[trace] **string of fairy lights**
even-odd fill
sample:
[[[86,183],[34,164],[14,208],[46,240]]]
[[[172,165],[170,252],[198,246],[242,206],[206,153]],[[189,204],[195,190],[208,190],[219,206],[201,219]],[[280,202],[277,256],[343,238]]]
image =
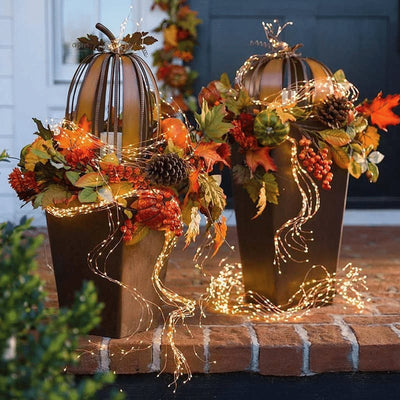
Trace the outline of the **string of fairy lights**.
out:
[[[175,341],[176,328],[180,323],[190,331],[186,323],[200,309],[202,314],[208,309],[228,315],[240,315],[254,321],[272,322],[281,321],[296,321],[313,309],[329,304],[334,296],[340,296],[348,304],[362,311],[369,299],[365,298],[366,287],[366,278],[361,269],[350,264],[343,269],[344,275],[339,277],[328,272],[324,266],[313,265],[299,288],[284,305],[275,305],[270,300],[251,291],[245,291],[241,264],[229,264],[226,258],[221,261],[221,271],[215,277],[205,273],[206,262],[211,256],[213,240],[212,235],[208,233],[203,243],[197,248],[193,260],[194,266],[210,277],[210,283],[200,300],[191,299],[180,295],[166,286],[162,277],[170,256],[177,243],[177,239],[172,232],[166,231],[164,235],[164,244],[154,266],[151,279],[153,286],[163,303],[174,308],[168,315],[164,316],[160,307],[142,296],[136,288],[109,275],[107,271],[107,260],[117,247],[123,245],[120,233],[122,206],[118,203],[119,195],[112,202],[102,201],[96,203],[67,208],[48,207],[46,211],[59,218],[71,217],[104,210],[107,212],[108,226],[108,235],[93,249],[87,255],[88,266],[94,274],[115,284],[127,291],[141,311],[139,319],[125,338],[126,342],[139,331],[149,331],[153,325],[155,308],[163,315],[162,337],[166,337],[175,365],[173,384],[176,390],[178,380],[185,375],[184,383],[191,379],[191,370],[185,356]],[[311,238],[312,232],[304,230],[303,226],[317,213],[319,206],[319,195],[317,186],[309,175],[301,166],[297,157],[297,141],[288,137],[290,147],[292,174],[302,199],[302,204],[298,215],[290,219],[277,230],[274,237],[275,255],[274,262],[280,271],[281,263],[289,259],[298,262],[308,262],[309,260],[297,260],[292,251],[308,253],[307,243]],[[128,147],[122,150],[123,157],[122,164],[132,165],[136,158],[153,150],[156,143],[152,142],[140,148]],[[122,346],[111,355],[123,357],[130,353],[144,348],[141,344],[128,348]],[[308,278],[314,269],[321,269],[326,277],[318,280]],[[106,146],[109,152],[116,151],[111,144],[99,143],[100,148]],[[119,197],[127,198],[135,196],[137,192],[133,190]],[[165,369],[168,355],[165,349],[165,363],[160,373]],[[82,350],[78,357],[87,354],[88,350]],[[142,326],[145,320],[147,326]],[[159,190],[154,188],[155,194]]]
[[[171,254],[177,244],[177,238],[171,231],[165,231],[162,249],[156,260],[151,277],[152,284],[161,301],[174,309],[167,316],[163,314],[160,306],[144,298],[136,288],[110,276],[107,270],[107,262],[110,256],[118,247],[125,245],[120,234],[122,207],[118,200],[134,197],[139,192],[133,189],[122,195],[115,195],[112,201],[104,200],[69,208],[47,207],[45,211],[59,218],[68,218],[100,211],[106,211],[108,223],[108,235],[87,254],[87,264],[93,273],[126,290],[141,310],[139,321],[132,321],[132,329],[125,339],[127,343],[140,330],[148,331],[153,325],[155,308],[163,315],[162,337],[166,337],[175,365],[173,384],[176,391],[178,379],[186,375],[185,383],[191,379],[191,369],[183,352],[176,343],[175,336],[179,323],[190,332],[186,321],[195,315],[198,309],[202,315],[208,310],[228,315],[241,315],[252,321],[273,322],[297,321],[312,310],[329,304],[335,296],[341,297],[345,303],[362,312],[370,300],[366,295],[367,290],[366,279],[361,268],[348,264],[342,269],[340,276],[328,271],[323,265],[313,264],[298,289],[291,297],[286,304],[276,305],[268,299],[254,292],[245,290],[241,263],[229,263],[227,258],[221,259],[219,272],[215,277],[206,272],[206,263],[211,258],[213,238],[208,232],[205,241],[196,249],[192,264],[211,280],[203,295],[197,300],[185,297],[167,287],[163,278]],[[274,265],[282,272],[281,266],[289,260],[299,263],[310,262],[307,258],[299,259],[294,252],[308,254],[308,242],[312,240],[313,232],[303,229],[304,225],[312,219],[318,211],[320,204],[320,198],[318,188],[311,176],[302,168],[297,156],[297,141],[289,136],[291,171],[301,198],[301,206],[298,214],[284,223],[274,234]],[[357,89],[348,82],[337,83],[333,78],[327,78],[324,82],[311,80],[297,83],[295,98],[291,99],[298,104],[302,104],[305,111],[310,107],[308,100],[317,91],[324,90],[328,93],[339,92],[350,99],[354,99],[358,94]],[[151,154],[163,142],[157,137],[141,146],[128,146],[120,149],[121,165],[139,165],[144,162],[142,156]],[[278,35],[272,36],[272,26],[264,25],[267,36],[276,51],[269,57],[279,57],[281,51],[288,48],[287,43],[278,42]],[[254,101],[255,105],[273,107],[278,105],[289,108],[290,104],[282,104],[283,94],[282,91],[262,101]],[[118,149],[86,133],[84,140],[93,141],[107,153],[117,153]],[[138,345],[127,348],[123,346],[110,355],[123,357],[132,352],[143,349],[141,341]],[[241,83],[246,72],[253,68],[254,57],[247,60],[237,74],[237,82]],[[317,279],[312,278],[314,270],[322,271],[323,278]],[[58,129],[67,123],[74,129],[79,128],[68,121],[62,121],[61,125],[52,127]],[[95,356],[95,352],[83,349],[78,358],[88,353]],[[164,356],[165,363],[160,372],[165,371],[168,355],[166,348]],[[103,344],[99,344],[101,350],[106,350]],[[159,189],[153,188],[156,195]],[[95,163],[101,163],[100,157]],[[235,247],[229,246],[233,252]],[[146,326],[142,326],[146,319]]]

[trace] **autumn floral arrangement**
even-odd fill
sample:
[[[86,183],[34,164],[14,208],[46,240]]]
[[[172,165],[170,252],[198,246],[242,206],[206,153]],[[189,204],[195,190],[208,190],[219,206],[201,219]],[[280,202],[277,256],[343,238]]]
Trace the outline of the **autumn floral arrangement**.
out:
[[[299,107],[299,99],[291,102],[273,101],[263,104],[253,101],[245,87],[230,84],[227,74],[223,74],[219,80],[212,82],[198,94],[202,112],[197,117],[204,140],[217,146],[227,143],[237,148],[243,156],[244,162],[233,166],[233,179],[246,189],[253,202],[257,203],[262,198],[264,203],[278,204],[279,190],[275,175],[278,171],[272,152],[287,140],[293,126],[302,134],[297,140],[298,150],[298,157],[304,169],[322,184],[322,189],[330,190],[334,178],[331,169],[333,163],[343,169],[347,169],[353,177],[358,178],[364,173],[370,182],[376,182],[379,175],[378,165],[384,157],[378,150],[381,131],[386,131],[388,125],[396,125],[400,123],[400,117],[391,110],[399,104],[400,95],[389,95],[384,98],[380,92],[372,101],[364,100],[361,104],[355,105],[349,93],[350,83],[346,80],[343,71],[339,70],[330,80],[331,92],[323,101],[308,107]]]
[[[22,150],[18,167],[11,172],[9,181],[19,198],[27,203],[32,203],[35,208],[40,207],[57,215],[66,217],[75,215],[75,211],[87,212],[111,205],[118,205],[124,212],[124,221],[121,227],[124,242],[129,245],[134,244],[146,236],[149,229],[173,232],[177,237],[183,234],[182,222],[188,226],[186,233],[186,244],[194,241],[199,232],[200,214],[204,214],[208,221],[207,230],[214,230],[216,239],[215,252],[222,243],[226,227],[221,215],[226,203],[226,198],[216,178],[209,174],[211,167],[217,160],[210,161],[204,158],[200,149],[193,150],[190,134],[185,124],[178,118],[164,118],[161,123],[161,137],[154,138],[151,144],[137,151],[137,155],[133,157],[118,156],[115,151],[110,151],[109,146],[90,133],[90,124],[85,115],[77,125],[67,121],[54,127],[45,126],[38,120],[34,119],[37,126],[36,139]],[[225,151],[217,161],[224,164],[228,163],[229,151]]]
[[[157,78],[163,82],[161,89],[166,94],[172,97],[175,103],[184,111],[196,109],[196,102],[193,93],[193,83],[199,74],[190,67],[190,63],[193,59],[194,49],[197,42],[197,26],[202,22],[197,16],[197,12],[190,9],[185,0],[154,0],[153,8],[159,8],[167,13],[167,16],[155,30],[163,33],[163,47],[153,53],[153,64],[157,69]]]

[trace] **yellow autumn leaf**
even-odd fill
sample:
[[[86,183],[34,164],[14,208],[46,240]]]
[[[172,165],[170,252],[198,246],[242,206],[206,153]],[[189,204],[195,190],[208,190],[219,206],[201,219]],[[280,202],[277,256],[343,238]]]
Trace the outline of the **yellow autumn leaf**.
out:
[[[377,128],[369,125],[365,132],[360,133],[357,135],[357,139],[361,142],[362,146],[366,149],[370,146],[375,150],[377,149],[379,145],[380,135]]]
[[[286,123],[288,121],[296,121],[296,118],[290,113],[286,111],[281,107],[276,107],[275,110],[282,122],[282,123]]]
[[[172,47],[176,47],[178,46],[177,37],[178,30],[176,26],[177,25],[170,25],[169,27],[165,28],[163,32],[164,40],[166,44]]]
[[[252,219],[256,219],[258,217],[262,214],[266,207],[267,203],[266,190],[265,183],[264,181],[260,189],[258,199],[257,206],[257,212],[252,218]]]
[[[191,242],[195,242],[196,237],[199,235],[200,231],[200,223],[201,219],[200,215],[198,211],[198,207],[192,207],[191,212],[191,220],[188,226],[187,233],[186,231],[185,238],[185,248],[187,248]]]
[[[46,141],[42,137],[38,137],[29,148],[25,156],[25,168],[29,171],[34,171],[36,163],[40,163],[45,164],[47,163],[49,158],[46,147],[48,148],[52,146],[51,141],[52,140]],[[39,154],[43,153],[42,158]]]

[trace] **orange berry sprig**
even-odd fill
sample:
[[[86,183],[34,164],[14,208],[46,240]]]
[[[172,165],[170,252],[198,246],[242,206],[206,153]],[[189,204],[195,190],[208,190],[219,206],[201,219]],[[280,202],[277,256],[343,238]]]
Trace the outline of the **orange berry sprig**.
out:
[[[298,157],[302,164],[310,174],[312,172],[315,179],[322,181],[322,188],[326,190],[331,190],[331,182],[333,178],[333,174],[331,171],[332,160],[327,160],[328,152],[329,152],[328,148],[319,149],[317,154],[311,146],[312,141],[304,137],[298,142],[302,149]]]
[[[137,224],[143,225],[155,230],[166,230],[174,232],[178,236],[183,234],[181,218],[181,211],[178,203],[171,192],[167,190],[160,190],[156,191],[149,189],[141,191],[138,198],[131,204],[129,208],[134,214],[133,221],[130,219],[126,219],[124,225],[120,228],[125,241],[130,241],[137,230]]]

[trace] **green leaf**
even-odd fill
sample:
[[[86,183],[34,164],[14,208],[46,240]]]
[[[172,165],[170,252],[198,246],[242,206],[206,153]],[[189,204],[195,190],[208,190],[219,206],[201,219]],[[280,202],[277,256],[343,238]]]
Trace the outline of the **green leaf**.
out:
[[[377,182],[379,175],[379,170],[378,166],[372,163],[368,163],[368,170],[372,175],[371,179],[370,177],[370,182],[375,183]]]
[[[226,113],[223,104],[216,106],[211,109],[209,109],[207,102],[203,99],[201,114],[195,113],[195,117],[200,129],[203,133],[207,139],[217,142],[224,142],[223,138],[229,131],[233,126],[232,124],[223,121],[225,117]]]
[[[102,175],[97,172],[89,172],[81,177],[76,181],[74,185],[81,188],[86,187],[95,187],[102,186],[106,183],[105,176]]]
[[[94,188],[84,188],[83,190],[79,192],[78,198],[81,203],[89,203],[96,202],[98,198],[98,195]]]
[[[353,159],[352,158],[348,167],[348,170],[351,175],[357,179],[361,176],[362,172],[362,168],[360,164],[359,164]]]
[[[336,71],[333,76],[336,81],[336,82],[341,83],[346,81],[346,79],[344,71],[341,69],[340,69]]]
[[[348,127],[347,125],[346,132],[349,136],[352,141],[354,139],[356,135],[356,131],[354,127],[350,125]]]
[[[193,37],[196,38],[197,36],[197,31],[196,29],[197,25],[201,24],[202,20],[197,17],[197,13],[192,11],[192,12],[187,13],[184,19],[180,19],[177,21],[177,25],[183,29],[188,30]]]
[[[31,151],[34,154],[38,157],[42,159],[50,159],[51,157],[48,153],[34,148],[32,148]]]
[[[231,88],[231,85],[228,74],[224,72],[224,73],[221,74],[219,81],[227,88]]]
[[[327,129],[329,130],[324,130],[319,132],[323,140],[332,145],[332,146],[336,146],[340,147],[350,143],[351,139],[349,135],[343,130],[337,129]]]
[[[351,143],[351,147],[354,151],[355,152],[359,154],[362,154],[363,152],[363,150],[361,146],[357,143]]]
[[[241,89],[236,97],[230,96],[227,97],[225,101],[226,106],[228,110],[232,112],[236,115],[240,114],[240,112],[253,104],[249,95],[246,89]]]
[[[348,153],[348,148],[346,147],[338,147],[332,146],[330,148],[333,160],[340,168],[344,169],[348,169],[350,161],[350,157]]]
[[[8,158],[10,157],[7,151],[5,150],[3,150],[0,154],[0,161],[5,162],[10,162],[10,160]]]
[[[42,207],[42,202],[45,192],[42,192],[38,194],[35,198],[33,204],[33,206],[35,209],[40,207],[41,205]]]
[[[173,141],[172,139],[168,139],[168,144],[164,151],[165,154],[169,154],[174,153],[178,155],[180,158],[184,157],[185,151],[184,149],[179,147],[175,146]]]
[[[79,173],[75,171],[67,171],[66,174],[67,179],[74,185],[78,180],[80,177],[80,173]]]
[[[198,180],[200,185],[200,189],[203,195],[203,201],[202,201],[204,208],[208,209],[211,208],[211,213],[214,220],[218,219],[224,209],[226,205],[226,197],[222,189],[217,182],[213,177],[206,174],[199,174]]]
[[[276,180],[275,175],[269,172],[263,175],[263,182],[265,183],[266,195],[267,201],[274,204],[278,204],[278,200],[279,192],[278,184]]]
[[[33,118],[33,120],[36,124],[38,129],[38,132],[34,133],[41,137],[46,141],[52,139],[54,135],[54,132],[50,129],[49,124],[47,128],[44,127],[41,121],[35,118]]]
[[[262,186],[262,184],[260,180],[254,177],[253,177],[247,181],[243,186],[248,193],[251,199],[254,203],[257,203],[259,195],[260,190]]]
[[[67,202],[70,197],[71,197],[71,193],[63,186],[54,184],[52,184],[43,192],[43,196],[41,200],[41,205],[44,209],[45,208],[49,206],[54,206],[58,204],[59,203]]]

